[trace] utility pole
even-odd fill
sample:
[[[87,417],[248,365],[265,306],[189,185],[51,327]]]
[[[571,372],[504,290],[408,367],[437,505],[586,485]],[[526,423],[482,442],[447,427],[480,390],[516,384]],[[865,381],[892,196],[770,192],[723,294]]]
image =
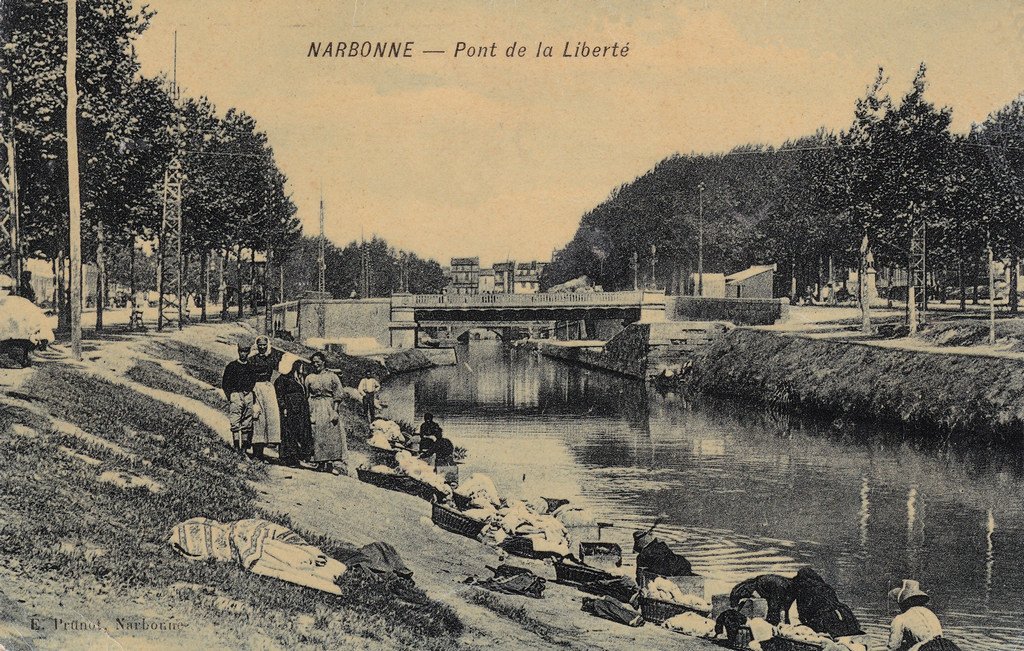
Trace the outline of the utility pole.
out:
[[[703,182],[698,183],[699,205],[698,236],[698,250],[697,269],[698,277],[697,296],[703,297],[703,192],[705,188]]]
[[[318,261],[318,275],[317,286],[318,294],[316,311],[318,326],[318,337],[325,337],[326,316],[325,312],[326,308],[325,303],[325,273],[326,269],[325,256],[325,228],[324,205],[321,187],[319,222]]]
[[[184,274],[182,252],[182,212],[181,207],[183,175],[179,158],[175,155],[165,173],[162,197],[162,219],[159,240],[157,263],[157,281],[158,307],[157,330],[162,331],[165,321],[177,320],[179,330],[183,327],[184,317],[183,282]],[[171,96],[175,109],[176,137],[178,141],[175,146],[180,148],[181,126],[181,115],[179,103],[180,94],[176,82],[176,64],[177,36],[175,31]],[[169,301],[165,296],[169,288],[173,293],[173,298]],[[238,303],[241,307],[241,296]]]
[[[66,96],[67,154],[68,164],[69,222],[70,274],[71,312],[70,316],[72,353],[75,360],[82,360],[81,300],[82,296],[81,240],[81,206],[77,130],[77,85],[76,76],[77,54],[77,0],[68,0],[67,19],[67,57],[65,74]]]

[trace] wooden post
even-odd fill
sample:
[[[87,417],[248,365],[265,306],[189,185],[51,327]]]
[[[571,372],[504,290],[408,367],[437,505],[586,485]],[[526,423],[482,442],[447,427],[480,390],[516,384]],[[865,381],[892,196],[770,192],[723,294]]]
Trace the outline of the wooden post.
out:
[[[71,304],[70,317],[72,354],[75,360],[82,360],[81,325],[82,276],[81,259],[81,209],[77,131],[77,93],[76,70],[77,48],[76,34],[77,30],[77,0],[67,0],[67,57],[65,73],[65,81],[67,97],[66,108],[68,171],[70,259],[70,300]]]

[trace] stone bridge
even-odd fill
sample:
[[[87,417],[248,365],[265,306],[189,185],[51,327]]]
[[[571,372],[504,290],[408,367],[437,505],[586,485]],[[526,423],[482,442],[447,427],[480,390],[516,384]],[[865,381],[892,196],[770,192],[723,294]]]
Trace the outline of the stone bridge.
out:
[[[424,295],[396,294],[390,298],[337,300],[311,294],[302,299],[273,306],[273,324],[275,332],[287,331],[299,341],[314,338],[332,339],[373,337],[384,347],[407,348],[416,346],[417,332],[422,324],[492,324],[496,327],[544,321],[551,322],[613,321],[630,323],[664,320],[666,300],[663,292],[635,291],[630,292],[545,293],[529,294]]]

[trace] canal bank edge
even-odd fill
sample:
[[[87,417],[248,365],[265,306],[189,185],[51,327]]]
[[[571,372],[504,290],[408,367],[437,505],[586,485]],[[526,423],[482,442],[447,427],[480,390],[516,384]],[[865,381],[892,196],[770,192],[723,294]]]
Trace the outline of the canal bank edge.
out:
[[[892,348],[842,340],[815,339],[796,334],[737,328],[719,337],[694,358],[689,368],[673,383],[677,387],[728,397],[733,397],[834,418],[892,422],[935,435],[992,434],[1007,441],[1020,442],[1024,433],[1024,367],[1018,359]]]

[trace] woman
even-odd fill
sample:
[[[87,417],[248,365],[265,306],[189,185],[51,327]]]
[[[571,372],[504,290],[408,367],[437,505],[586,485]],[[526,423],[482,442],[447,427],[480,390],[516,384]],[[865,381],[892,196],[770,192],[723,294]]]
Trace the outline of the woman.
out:
[[[840,601],[833,588],[813,569],[806,567],[799,569],[791,584],[792,595],[795,599],[800,622],[818,633],[826,633],[836,638],[863,634],[856,617],[848,605]]]
[[[304,388],[297,376],[299,364],[298,357],[285,353],[278,367],[279,376],[274,383],[281,419],[281,441],[279,449],[279,456],[282,463],[292,466],[298,466],[300,460],[309,458],[314,450],[309,407]]]
[[[326,369],[326,358],[323,353],[317,352],[312,355],[313,372],[306,377],[305,383],[309,399],[309,406],[313,440],[313,453],[310,459],[317,464],[317,470],[336,474],[347,473],[346,465],[347,457],[347,444],[345,434],[340,425],[337,404],[343,397],[342,384],[338,376]],[[334,462],[340,462],[341,472],[334,467]]]
[[[921,590],[918,582],[913,580],[904,580],[903,585],[890,591],[888,596],[897,602],[901,612],[893,619],[887,647],[887,651],[961,651],[957,645],[942,637],[942,628],[936,616],[925,606],[931,598]]]
[[[277,369],[283,356],[283,352],[271,347],[268,337],[260,335],[255,341],[256,352],[250,356],[250,363],[257,380],[253,391],[255,402],[258,407],[254,412],[252,447],[256,458],[264,459],[263,449],[268,445],[276,446],[280,444],[281,436],[281,424],[277,398],[272,380],[273,374]]]

